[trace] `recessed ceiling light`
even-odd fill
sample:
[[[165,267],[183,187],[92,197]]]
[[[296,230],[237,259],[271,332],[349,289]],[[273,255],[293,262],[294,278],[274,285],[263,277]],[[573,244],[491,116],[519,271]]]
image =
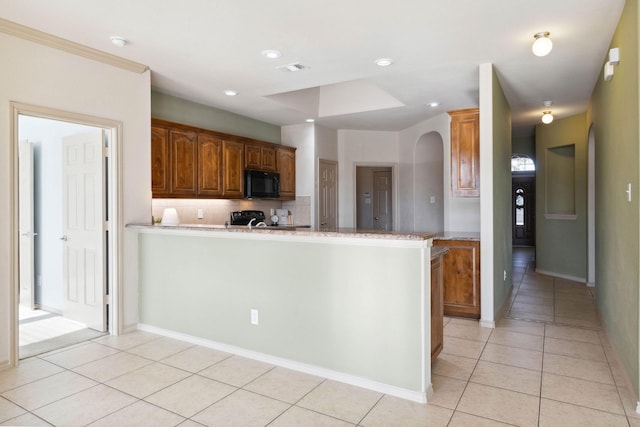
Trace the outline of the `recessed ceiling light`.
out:
[[[112,43],[116,46],[121,48],[126,46],[128,43],[128,42],[125,38],[118,36],[111,36],[110,39]]]
[[[374,61],[375,64],[381,67],[384,67],[392,65],[394,63],[393,59],[387,58],[381,58]]]
[[[441,104],[438,102],[430,102],[428,105],[429,107],[434,108],[439,106]]]
[[[312,123],[315,122],[315,119],[311,118],[307,118],[305,121],[308,123]]]
[[[264,56],[269,59],[276,59],[281,57],[282,55],[282,53],[280,51],[271,49],[266,49],[268,50],[264,50],[260,53]]]
[[[234,90],[225,90],[224,93],[227,97],[228,96],[232,97],[238,95],[238,92]]]

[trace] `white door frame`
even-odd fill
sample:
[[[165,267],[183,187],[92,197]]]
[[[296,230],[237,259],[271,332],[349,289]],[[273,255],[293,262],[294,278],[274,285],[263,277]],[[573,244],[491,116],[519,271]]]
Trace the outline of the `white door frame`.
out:
[[[10,306],[10,335],[11,345],[9,362],[11,366],[17,366],[19,359],[18,329],[19,325],[18,313],[19,293],[19,269],[18,194],[18,118],[20,114],[97,127],[105,129],[109,135],[109,165],[107,170],[109,190],[107,204],[110,216],[107,228],[109,232],[108,243],[109,247],[108,251],[109,263],[108,267],[109,309],[109,334],[116,335],[122,333],[122,288],[122,237],[123,229],[122,200],[121,153],[122,122],[81,114],[15,102],[11,102],[10,155],[12,159],[11,176],[11,199],[12,203],[10,239],[13,249],[10,253],[10,276],[12,284],[9,290],[10,301],[14,302]]]

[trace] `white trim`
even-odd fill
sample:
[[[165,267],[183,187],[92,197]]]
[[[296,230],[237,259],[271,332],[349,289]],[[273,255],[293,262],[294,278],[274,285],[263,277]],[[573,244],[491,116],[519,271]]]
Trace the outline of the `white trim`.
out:
[[[150,69],[145,65],[114,55],[73,42],[62,38],[0,18],[0,32],[49,47],[63,51],[130,71],[141,74]]]
[[[588,282],[587,281],[586,286],[591,288],[595,288],[596,285],[595,282]]]
[[[562,274],[543,270],[536,268],[534,272],[542,274],[549,276],[555,277],[557,278],[569,280],[586,284],[586,280],[584,277],[580,277]]]
[[[639,414],[640,414],[640,401],[637,401],[636,403],[636,407],[635,412]]]
[[[111,153],[108,173],[110,186],[109,199],[111,210],[109,241],[110,260],[109,267],[109,280],[108,287],[111,293],[111,303],[109,307],[108,318],[110,319],[109,330],[111,334],[117,335],[121,332],[123,300],[121,262],[123,250],[121,238],[124,228],[121,220],[123,211],[122,194],[122,160],[119,155],[122,142],[122,122],[71,112],[16,102],[10,102],[11,116],[11,132],[10,152],[13,160],[10,167],[10,178],[11,182],[10,199],[14,207],[11,211],[10,225],[11,223],[10,237],[11,245],[14,249],[10,255],[10,288],[9,295],[12,302],[10,309],[10,358],[9,363],[13,366],[17,366],[19,358],[18,330],[19,326],[18,313],[18,298],[19,280],[17,273],[19,260],[17,247],[18,223],[17,201],[18,193],[17,162],[18,116],[25,115],[69,122],[106,129],[110,134]],[[0,20],[0,32],[2,29],[2,20]]]
[[[423,393],[383,383],[352,375],[286,359],[237,347],[189,335],[145,324],[138,324],[138,330],[153,333],[167,337],[240,356],[297,371],[333,380],[371,390],[420,403],[426,403],[428,394],[431,388]]]
[[[482,327],[488,328],[495,329],[496,325],[496,322],[491,320],[492,321],[480,319],[479,322],[479,326]]]

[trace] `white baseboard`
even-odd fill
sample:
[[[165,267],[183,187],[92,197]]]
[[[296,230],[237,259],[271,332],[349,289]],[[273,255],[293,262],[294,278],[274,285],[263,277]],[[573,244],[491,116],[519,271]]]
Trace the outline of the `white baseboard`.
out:
[[[183,341],[259,361],[301,372],[337,381],[412,401],[420,403],[426,403],[428,394],[431,389],[431,384],[426,392],[419,392],[371,380],[353,375],[327,369],[270,355],[197,337],[168,330],[145,324],[138,324],[138,329],[144,331]]]
[[[595,288],[596,285],[595,282],[588,282],[587,281],[586,286],[591,288]]]
[[[137,324],[130,324],[132,325],[127,325],[123,326],[122,330],[122,334],[130,333],[135,331],[139,329],[139,325]],[[114,335],[116,335],[115,333]]]
[[[12,367],[9,361],[7,360],[2,360],[4,361],[0,361],[0,371],[11,368]]]
[[[63,316],[63,311],[59,309],[52,307],[40,304],[34,304],[34,307],[38,309],[62,316]]]
[[[568,275],[561,274],[547,271],[536,268],[535,271],[537,273],[546,275],[562,279],[564,279],[586,284],[587,280],[583,277],[579,277]]]
[[[491,321],[480,319],[479,321],[479,325],[482,327],[495,329],[496,323],[495,321]]]

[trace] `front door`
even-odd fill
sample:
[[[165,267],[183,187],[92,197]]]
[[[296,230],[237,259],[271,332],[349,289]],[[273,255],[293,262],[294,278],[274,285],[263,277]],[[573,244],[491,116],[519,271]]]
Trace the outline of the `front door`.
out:
[[[379,230],[392,230],[392,196],[391,175],[391,171],[373,171],[373,178],[374,189],[373,194],[373,219],[374,229]]]
[[[319,160],[319,189],[318,218],[321,229],[336,229],[338,224],[337,217],[337,187],[338,183],[337,172],[338,163],[325,160]]]
[[[528,177],[512,177],[512,212],[513,234],[513,246],[535,246],[535,175]]]
[[[104,194],[105,182],[104,177],[103,130],[97,129],[95,131],[63,138],[63,234],[60,238],[63,246],[63,270],[64,316],[83,323],[88,327],[101,331],[106,331],[105,306],[105,198]]]

